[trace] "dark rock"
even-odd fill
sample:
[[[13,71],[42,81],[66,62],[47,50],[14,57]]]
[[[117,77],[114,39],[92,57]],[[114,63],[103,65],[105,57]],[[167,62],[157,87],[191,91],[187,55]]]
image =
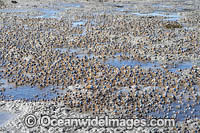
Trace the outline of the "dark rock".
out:
[[[11,1],[11,3],[15,4],[19,3],[16,1]]]
[[[124,6],[120,5],[114,5],[114,7],[121,8],[125,7]]]
[[[163,26],[168,29],[182,28],[183,26],[177,22],[178,23],[174,23],[170,24],[170,23]]]

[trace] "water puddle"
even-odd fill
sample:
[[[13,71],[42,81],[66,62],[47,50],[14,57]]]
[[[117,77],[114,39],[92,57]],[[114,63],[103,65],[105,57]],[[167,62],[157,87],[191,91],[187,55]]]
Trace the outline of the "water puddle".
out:
[[[115,91],[115,93],[119,93],[120,95],[120,93],[127,94],[129,93],[129,90],[126,88],[122,88],[120,89]]]
[[[78,58],[82,58],[85,57],[92,58],[96,56],[93,54],[88,54],[88,51],[81,48],[73,48],[69,49],[69,52],[72,53],[76,53],[75,57],[76,55]]]
[[[48,99],[49,99],[49,100],[57,97],[58,96],[57,94],[52,92],[50,88],[51,87],[40,89],[36,87],[24,86],[19,87],[10,89],[6,89],[4,93],[3,91],[3,95],[6,97],[3,99],[10,99],[17,100],[22,99],[31,100]]]
[[[41,9],[36,9],[36,11],[38,11],[42,13],[42,15],[37,16],[33,16],[36,18],[58,18],[56,19],[61,18],[57,15],[62,11],[53,9],[49,9],[45,8],[47,9],[43,8],[39,8]]]
[[[103,63],[113,66],[120,68],[123,66],[129,66],[133,67],[138,65],[139,66],[142,68],[147,69],[151,68],[152,69],[158,69],[165,70],[161,67],[160,63],[155,61],[156,62],[142,62],[134,60],[121,60],[117,58],[109,58],[109,59],[103,62]],[[190,69],[195,65],[200,66],[200,61],[192,62],[188,61],[184,61],[186,62],[176,63],[176,65],[168,65],[168,70],[174,73],[180,73],[177,71],[181,70]],[[122,54],[118,53],[114,55],[116,56],[116,57],[121,55]]]
[[[133,11],[128,9],[122,8],[118,8],[114,11],[125,13],[125,14],[133,12]]]
[[[60,5],[66,8],[72,8],[70,7],[79,8],[83,8],[84,7],[83,4],[77,3],[61,3]]]
[[[89,54],[81,53],[83,54],[79,54],[75,55],[79,58],[81,58],[85,57],[92,58],[96,56],[93,54]]]
[[[18,100],[22,99],[31,100],[35,100],[44,99],[49,100],[55,98],[61,94],[62,94],[62,90],[58,89],[55,90],[55,87],[54,90],[52,86],[51,86],[41,89],[37,87],[25,86],[21,86],[17,87],[12,84],[8,83],[6,79],[1,79],[1,88],[4,88],[4,91],[1,92],[1,95],[4,96],[4,99],[11,100]]]
[[[82,26],[86,24],[86,21],[76,21],[72,23],[72,27],[75,27]]]
[[[84,52],[84,49],[78,48],[70,48],[69,51],[71,53],[75,53],[76,52],[77,53]]]
[[[171,8],[173,7],[169,5],[157,4],[159,3],[155,4],[152,4],[152,7],[161,8]]]
[[[0,87],[3,88],[11,88],[15,85],[14,84],[8,83],[6,79],[0,79],[0,84],[1,86]]]
[[[142,13],[136,12],[136,8],[134,3],[132,6],[128,5],[116,5],[112,6],[117,8],[113,10],[115,11],[113,12],[121,12],[127,14],[127,13],[132,15],[143,16],[156,16],[165,17],[167,18],[163,20],[171,21],[175,21],[179,20],[181,16],[176,13],[172,13],[168,11],[169,9],[173,8],[172,6],[160,4],[154,4],[151,6],[157,9],[158,8],[164,9],[160,11],[161,10],[156,10],[153,12],[146,13]]]
[[[0,126],[2,126],[8,121],[14,118],[15,118],[15,114],[10,113],[5,111],[6,112],[2,111],[0,113]]]
[[[155,62],[150,63],[152,62],[141,62],[133,60],[125,60],[113,59],[109,59],[105,61],[105,64],[107,64],[120,68],[123,66],[129,66],[133,67],[137,65],[138,65],[143,68],[161,68],[159,64]]]
[[[85,7],[81,4],[77,3],[60,3],[58,7],[56,7],[57,9],[49,7],[50,8],[41,8],[25,9],[0,9],[0,13],[17,13],[17,16],[22,17],[27,17],[27,16],[31,18],[53,18],[60,19],[61,16],[58,14],[61,12],[68,9],[65,8],[81,8]],[[38,14],[39,12],[39,16]],[[22,13],[24,14],[21,14]],[[43,15],[40,15],[41,14]]]
[[[190,12],[195,11],[195,9],[185,8],[180,7],[179,9],[178,7],[179,12]]]
[[[200,66],[200,62],[196,61],[198,62],[194,62],[186,61],[188,62],[184,62],[176,64],[173,68],[169,68],[169,71],[174,72],[178,73],[177,72],[177,70],[180,70],[178,69],[182,70],[186,69],[190,69],[195,65]]]
[[[155,12],[149,13],[132,13],[133,15],[144,16],[154,16],[165,17],[167,18],[163,20],[174,21],[178,20],[182,17],[176,13],[168,13],[164,12],[156,11]]]

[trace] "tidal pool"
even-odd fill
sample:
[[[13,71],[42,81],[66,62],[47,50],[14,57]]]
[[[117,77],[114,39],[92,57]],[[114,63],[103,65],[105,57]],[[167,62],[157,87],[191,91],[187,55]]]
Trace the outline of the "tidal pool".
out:
[[[21,86],[17,87],[12,84],[8,83],[6,79],[1,79],[1,88],[5,88],[5,91],[3,91],[0,93],[3,97],[4,95],[4,99],[13,100],[18,100],[22,99],[31,100],[38,100],[43,99],[50,100],[55,98],[61,95],[62,94],[62,90],[56,89],[52,89],[56,87],[51,86],[43,88],[42,89],[35,86],[31,87],[32,86]]]
[[[133,60],[125,60],[113,59],[109,59],[105,61],[105,64],[108,64],[116,67],[120,67],[119,68],[123,66],[129,66],[133,67],[137,65],[138,65],[143,68],[160,68],[158,63],[154,62],[141,62]]]
[[[176,13],[168,13],[160,11],[155,11],[151,13],[141,13],[135,12],[137,13],[132,13],[133,15],[144,16],[154,16],[167,17],[163,20],[173,21],[176,21],[180,19],[182,17]]]

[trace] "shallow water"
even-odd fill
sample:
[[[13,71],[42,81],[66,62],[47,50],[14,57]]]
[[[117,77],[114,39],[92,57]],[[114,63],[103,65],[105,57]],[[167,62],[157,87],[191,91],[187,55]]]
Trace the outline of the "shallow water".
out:
[[[88,54],[86,50],[85,52],[84,49],[78,48],[73,48],[69,49],[70,54],[71,53],[75,53],[76,51],[76,55],[75,56],[79,57],[77,58],[82,58],[86,56],[86,57],[91,58],[96,56],[93,54]]]
[[[72,27],[76,27],[79,26],[87,24],[86,23],[86,21],[76,21],[72,23]]]
[[[133,67],[137,65],[138,65],[143,68],[162,68],[158,66],[160,65],[159,64],[155,62],[151,63],[152,62],[141,62],[133,60],[125,60],[113,59],[109,59],[105,61],[105,64],[108,64],[116,67],[120,67],[119,68],[123,66],[129,66]]]
[[[139,66],[146,69],[150,68],[153,69],[159,69],[164,70],[160,65],[160,63],[156,62],[142,62],[134,60],[120,60],[116,58],[114,59],[109,59],[104,62],[106,64],[107,64],[120,68],[123,66],[129,66],[133,67],[138,65]],[[184,61],[186,62],[179,63],[175,66],[170,66],[170,64],[168,70],[175,73],[179,73],[177,72],[178,70],[191,69],[193,65],[195,65],[200,66],[200,62],[196,62]],[[122,55],[118,53],[119,54],[114,55],[117,56]]]
[[[3,95],[5,95],[7,100],[10,96],[14,97],[12,99],[16,100],[23,99],[29,99],[27,100],[34,99],[52,99],[57,97],[58,95],[52,92],[51,93],[50,87],[46,88],[40,89],[36,87],[24,86],[19,87],[10,89],[6,89],[4,93],[3,91]],[[46,96],[43,95],[47,94],[46,95]],[[36,96],[38,97],[35,97]]]
[[[152,7],[156,8],[160,8],[163,9],[163,11],[156,11],[148,13],[140,13],[137,11],[136,13],[136,9],[138,8],[135,8],[136,4],[134,3],[128,3],[130,4],[116,5],[112,5],[114,4],[109,5],[109,4],[106,6],[111,6],[114,8],[111,10],[104,10],[104,13],[120,12],[122,13],[135,15],[142,16],[160,16],[165,17],[167,18],[163,20],[174,21],[178,20],[181,16],[176,13],[170,13],[164,10],[169,9],[172,8],[172,5],[154,4],[152,4]],[[34,12],[38,12],[38,11],[43,14],[41,15],[31,16],[29,17],[38,18],[54,18],[58,19],[62,16],[57,15],[61,12],[65,10],[67,10],[71,8],[84,8],[84,4],[80,3],[58,3],[60,4],[56,5],[57,9],[53,8],[43,8],[27,9],[0,9],[0,12],[11,13],[19,13]],[[74,21],[73,26],[77,26],[83,24],[84,26],[85,22],[83,21],[79,21],[81,22],[75,22]],[[18,16],[22,16],[24,15],[20,15]],[[97,13],[100,14],[102,13]],[[181,10],[183,10],[182,8]]]
[[[68,10],[70,8],[80,8],[84,7],[83,4],[77,3],[60,3],[57,5],[55,5],[56,9],[52,7],[51,9],[51,7],[47,8],[41,8],[25,9],[0,9],[0,13],[17,13],[18,18],[19,17],[23,17],[38,18],[54,18],[59,19],[62,17],[58,14],[61,12],[65,10]],[[37,14],[37,12],[42,13],[42,15],[31,15],[27,15],[28,12],[32,12],[34,14],[36,13]],[[22,13],[24,14],[21,14]]]
[[[128,94],[129,92],[130,91],[126,88],[122,88],[122,89],[117,90],[113,93],[123,93]]]
[[[139,12],[135,13],[131,13],[134,15],[143,16],[156,16],[165,17],[167,18],[163,20],[175,21],[180,19],[182,17],[176,13],[167,13],[166,15],[166,12],[159,11],[155,11],[151,13],[137,13]]]
[[[33,100],[46,99],[50,99],[48,100],[55,98],[61,94],[62,92],[62,90],[56,90],[56,92],[52,91],[53,86],[52,88],[51,86],[41,89],[40,88],[33,86],[35,87],[27,86],[22,86],[16,87],[12,84],[7,83],[6,79],[2,79],[0,80],[3,85],[1,85],[1,88],[5,87],[5,91],[0,93],[2,94],[0,95],[4,95],[5,97],[5,99],[9,99],[18,100],[22,99]],[[57,91],[58,93],[58,94],[56,93]]]
[[[191,62],[185,62],[177,64],[175,68],[170,68],[169,71],[174,72],[175,72],[179,69],[183,70],[184,69],[189,69],[193,67],[191,66],[195,65]]]
[[[71,49],[67,48],[55,48],[55,50],[57,50],[61,52],[62,53],[67,53],[65,52],[69,53],[67,52],[72,53],[76,53],[75,57],[76,55],[78,58],[82,58],[86,56],[86,57],[91,58],[95,57],[95,55],[93,54],[88,54],[86,50],[85,52],[84,49],[78,48],[69,48]]]
[[[86,57],[91,58],[95,57],[96,56],[92,54],[88,54],[82,53],[83,54],[79,54],[75,55],[79,58],[82,58],[86,56]]]
[[[7,112],[1,111],[0,114],[0,126],[1,126],[7,122],[7,121],[12,119],[16,116],[14,114]]]
[[[85,6],[83,4],[79,3],[61,3],[60,6],[62,6],[68,8],[72,7],[79,8],[83,8]]]
[[[152,4],[152,7],[165,8],[173,8],[173,7],[169,5],[165,5],[157,3],[158,4]]]
[[[75,53],[76,52],[77,53],[83,51],[83,49],[79,48],[70,48],[69,51],[71,53]]]
[[[186,62],[179,63],[174,67],[173,68],[169,68],[169,71],[174,72],[178,73],[177,72],[177,70],[180,70],[178,69],[182,70],[187,69],[191,69],[194,65],[199,66],[200,66],[200,61],[193,62],[189,61],[184,61]]]
[[[127,14],[135,15],[140,16],[156,16],[165,17],[167,18],[163,20],[174,21],[180,20],[181,16],[174,12],[175,13],[169,12],[169,8],[170,9],[174,7],[171,5],[156,4],[152,4],[152,8],[153,6],[156,10],[152,11],[154,12],[144,13],[142,13],[138,12],[137,7],[136,9],[135,4],[128,4],[124,5],[119,5],[119,7],[115,5],[113,6],[116,7],[113,11],[115,12],[119,12]],[[111,13],[108,11],[106,11],[106,13]],[[156,9],[161,9],[159,10]]]
[[[44,8],[40,8],[35,10],[38,11],[42,13],[44,15],[34,16],[37,18],[59,18],[58,15],[59,12],[62,12],[60,10],[50,9]]]
[[[122,8],[118,8],[114,11],[120,12],[124,12],[125,14],[133,12],[133,10]]]

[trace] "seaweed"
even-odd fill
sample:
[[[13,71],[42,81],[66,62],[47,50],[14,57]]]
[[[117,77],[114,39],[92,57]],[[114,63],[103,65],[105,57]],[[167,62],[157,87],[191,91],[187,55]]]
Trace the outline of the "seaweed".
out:
[[[168,29],[173,29],[180,28],[184,27],[180,24],[178,23],[167,23],[169,24],[165,24],[164,27]]]

